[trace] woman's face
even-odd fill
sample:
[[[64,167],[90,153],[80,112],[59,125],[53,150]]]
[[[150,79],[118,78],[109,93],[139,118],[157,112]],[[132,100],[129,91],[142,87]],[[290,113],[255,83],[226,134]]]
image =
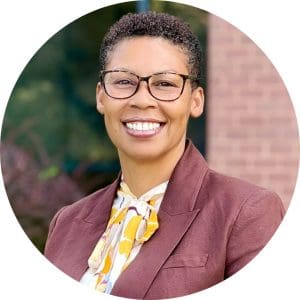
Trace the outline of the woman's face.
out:
[[[192,90],[190,80],[187,80],[182,94],[177,100],[169,102],[160,101],[152,97],[147,88],[147,84],[144,80],[140,84],[139,90],[131,98],[120,100],[114,99],[106,94],[102,85],[98,83],[96,94],[98,111],[103,114],[107,131],[110,138],[118,150],[119,154],[124,158],[130,158],[136,160],[152,161],[159,160],[166,155],[171,155],[179,149],[184,149],[186,134],[188,120],[190,116],[197,117],[202,114],[204,98],[202,88],[197,88]],[[172,44],[164,39],[156,37],[139,37],[122,40],[118,43],[109,55],[106,67],[106,70],[112,70],[123,69],[134,73],[140,76],[146,76],[165,71],[172,71],[181,74],[189,74],[187,64],[187,57],[179,47]]]

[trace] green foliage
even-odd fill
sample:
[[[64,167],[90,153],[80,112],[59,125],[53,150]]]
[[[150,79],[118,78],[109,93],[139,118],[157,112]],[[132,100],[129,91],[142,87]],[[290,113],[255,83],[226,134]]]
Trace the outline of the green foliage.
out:
[[[108,27],[124,14],[135,11],[135,1],[107,7],[91,13],[75,21],[64,28],[51,38],[36,53],[24,70],[16,84],[7,107],[2,132],[2,138],[12,140],[18,145],[30,153],[40,161],[46,156],[49,161],[59,162],[65,159],[81,160],[93,162],[103,160],[117,160],[116,151],[112,151],[112,145],[106,136],[102,118],[97,112],[95,106],[95,86],[97,82],[99,49],[101,40]],[[206,13],[198,9],[175,3],[163,1],[151,1],[150,6],[153,10],[164,11],[177,15],[189,22],[194,30],[205,45],[206,27]]]
[[[38,175],[38,179],[41,180],[46,180],[54,177],[58,175],[60,171],[58,166],[54,165],[51,165],[51,166],[47,168],[40,171]]]
[[[123,15],[129,12],[136,12],[136,2],[129,2],[107,7],[91,13],[79,19],[68,25],[52,37],[40,48],[27,65],[17,81],[6,109],[2,130],[2,143],[13,145],[28,155],[37,169],[36,178],[39,185],[43,183],[47,184],[57,177],[62,178],[65,174],[86,194],[108,183],[118,172],[117,153],[106,134],[103,120],[96,110],[95,99],[95,89],[98,78],[98,62],[100,43],[103,36],[110,26]],[[207,14],[199,9],[171,2],[159,1],[150,1],[150,9],[158,11],[164,11],[181,17],[189,23],[198,36],[205,48]],[[196,144],[203,152],[204,148],[204,118],[192,123],[190,133]],[[34,242],[42,249],[46,235],[45,229],[50,220],[40,219],[42,236],[38,233],[29,234]],[[6,184],[8,196],[16,210],[14,195],[9,193],[16,190],[13,181]],[[34,224],[29,228],[37,225],[29,220],[30,216],[24,216],[21,208],[16,212],[17,216],[23,216],[24,224]],[[38,216],[43,215],[40,211],[44,207],[40,203]],[[19,197],[21,197],[23,187],[18,187]],[[27,171],[21,172],[18,176],[26,176]],[[40,201],[50,202],[45,196]],[[67,183],[63,182],[60,187],[65,188]],[[77,199],[79,192],[71,199]],[[62,204],[70,200],[60,200]],[[12,165],[18,165],[16,160]]]

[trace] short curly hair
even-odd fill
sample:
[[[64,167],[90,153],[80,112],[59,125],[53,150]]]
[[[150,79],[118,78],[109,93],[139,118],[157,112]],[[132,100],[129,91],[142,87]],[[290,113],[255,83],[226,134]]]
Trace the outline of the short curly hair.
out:
[[[203,71],[203,55],[200,43],[198,39],[192,31],[189,24],[177,17],[166,13],[161,13],[150,11],[139,13],[129,13],[125,15],[118,21],[111,26],[102,41],[100,52],[100,69],[103,70],[106,65],[109,53],[117,43],[124,39],[129,38],[142,36],[161,37],[180,47],[188,57],[188,67],[191,75],[196,78],[195,82],[198,86],[203,78],[202,69]]]

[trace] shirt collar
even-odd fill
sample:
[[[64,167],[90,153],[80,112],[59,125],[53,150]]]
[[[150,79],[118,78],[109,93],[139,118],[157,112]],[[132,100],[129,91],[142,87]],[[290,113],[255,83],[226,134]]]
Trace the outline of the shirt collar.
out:
[[[137,200],[146,201],[150,199],[153,195],[158,194],[162,194],[162,196],[165,192],[166,191],[169,180],[165,181],[162,183],[152,188],[139,197],[136,197],[130,190],[128,186],[123,179],[123,175],[120,184],[120,186],[122,186],[123,193],[124,191],[126,195],[127,196]]]

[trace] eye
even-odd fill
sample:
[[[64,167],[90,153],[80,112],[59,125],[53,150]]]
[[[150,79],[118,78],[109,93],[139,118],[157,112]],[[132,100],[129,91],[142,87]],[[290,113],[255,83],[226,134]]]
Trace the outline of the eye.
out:
[[[122,86],[131,85],[136,85],[136,83],[129,79],[117,79],[112,83],[115,85],[124,85]]]
[[[157,81],[153,83],[153,86],[158,87],[176,87],[176,84],[174,82],[163,80],[159,80],[161,81]]]
[[[175,84],[171,82],[163,81],[158,84],[161,86],[175,86]]]

